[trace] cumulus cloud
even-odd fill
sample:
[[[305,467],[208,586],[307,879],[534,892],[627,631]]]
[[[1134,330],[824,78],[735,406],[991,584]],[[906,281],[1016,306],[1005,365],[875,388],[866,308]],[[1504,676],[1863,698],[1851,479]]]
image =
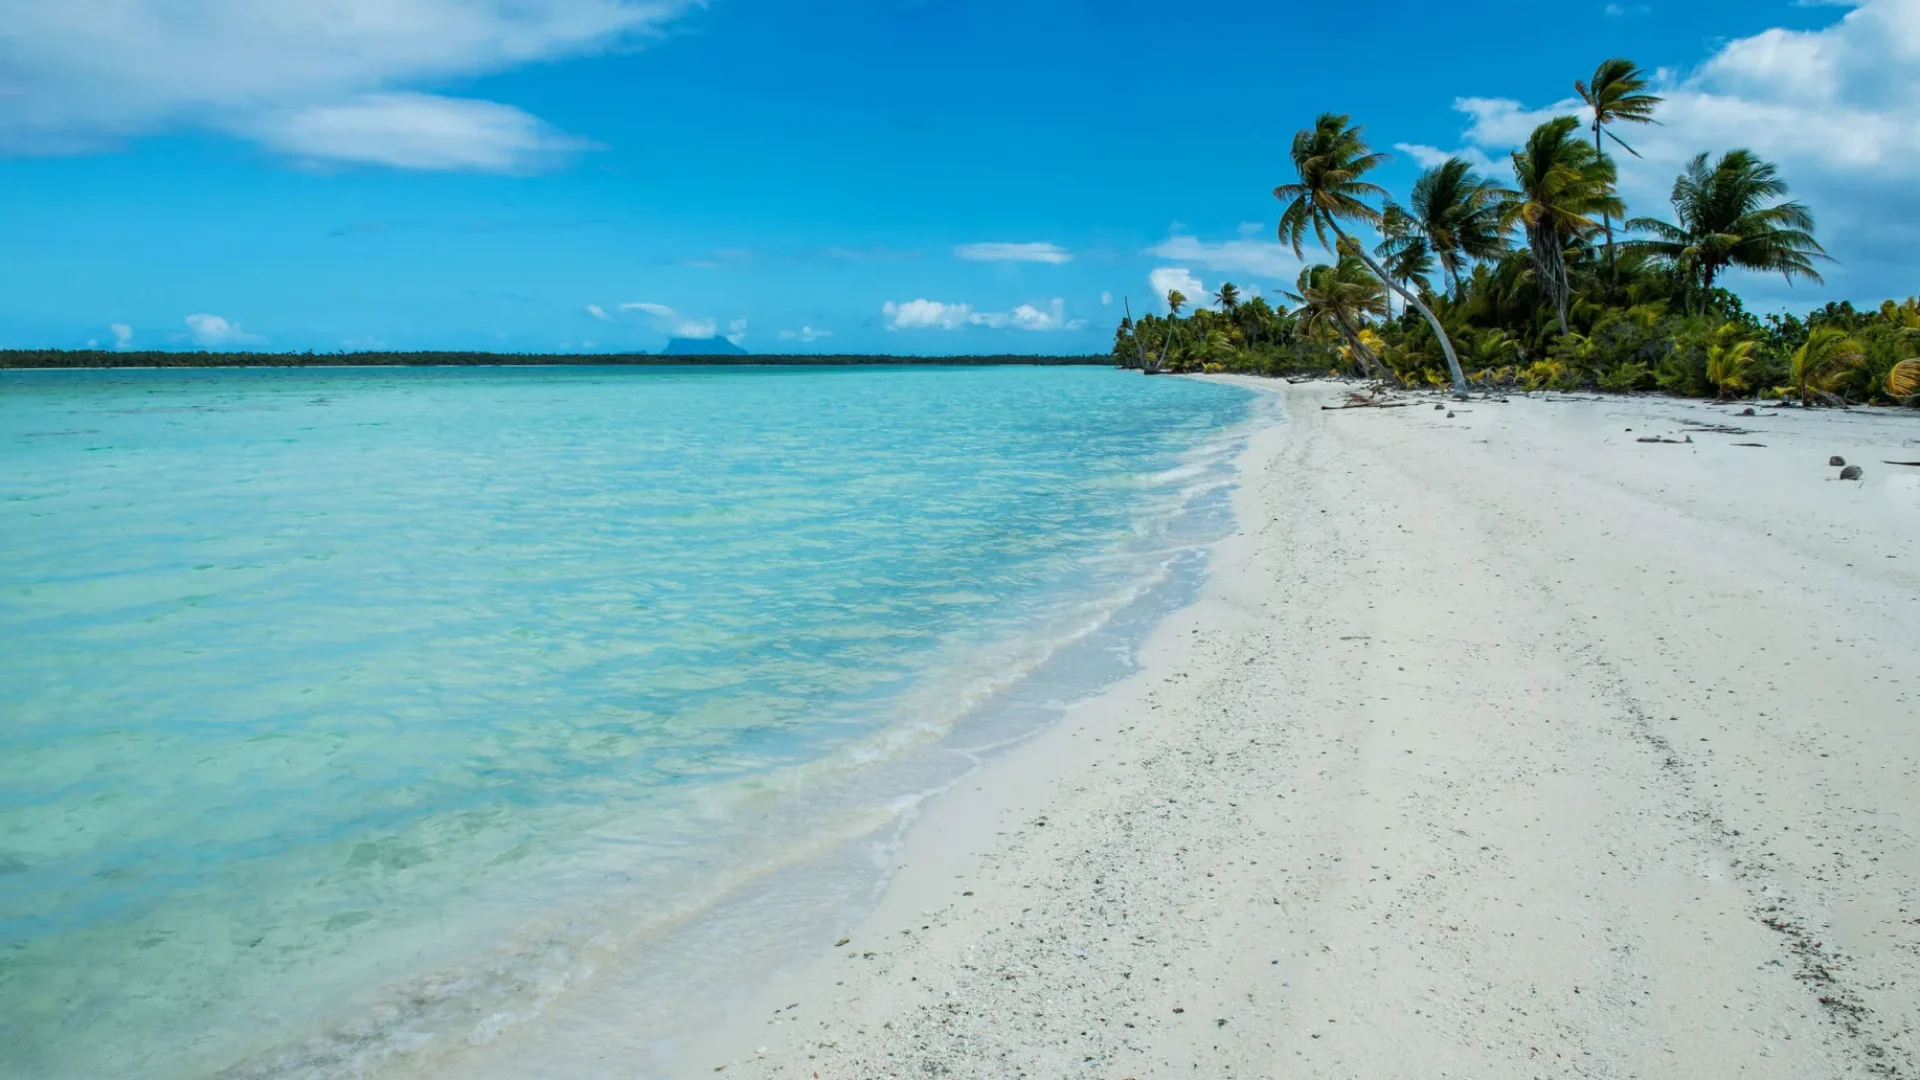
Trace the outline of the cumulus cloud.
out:
[[[1209,243],[1191,235],[1174,235],[1145,252],[1159,259],[1181,262],[1224,273],[1252,274],[1264,277],[1290,279],[1296,277],[1302,265],[1301,260],[1271,236],[1259,239],[1249,236]]]
[[[108,328],[114,339],[113,349],[124,350],[130,348],[133,335],[133,329],[129,324],[121,323],[110,324]]]
[[[1823,28],[1800,31],[1776,28],[1724,43],[1692,70],[1659,72],[1657,90],[1666,98],[1656,127],[1625,127],[1619,133],[1645,157],[1618,154],[1622,190],[1633,213],[1665,216],[1673,178],[1694,153],[1746,147],[1779,164],[1797,196],[1816,212],[1823,242],[1842,262],[1826,275],[1837,287],[1865,298],[1911,290],[1910,252],[1920,240],[1920,224],[1910,223],[1913,184],[1920,181],[1920,4],[1912,0],[1866,0]],[[1533,107],[1505,97],[1462,97],[1454,105],[1468,117],[1467,148],[1489,154],[1500,164],[1488,172],[1505,180],[1505,156],[1538,124],[1556,115],[1590,116],[1575,98]],[[1744,279],[1741,287],[1764,298],[1801,300],[1778,279]]]
[[[814,328],[810,326],[803,326],[797,330],[791,329],[782,329],[777,332],[777,337],[782,340],[799,341],[803,343],[810,343],[817,340],[832,336],[832,330]]]
[[[521,171],[544,167],[580,145],[511,106],[414,94],[422,85],[482,76],[524,65],[633,45],[660,29],[698,0],[305,0],[295,3],[243,0],[0,0],[0,70],[7,73],[6,93],[0,95],[0,146],[38,152],[82,151],[130,136],[187,128],[225,131],[304,158],[416,168]]]
[[[1187,267],[1160,267],[1152,270],[1149,275],[1149,282],[1157,301],[1163,304],[1169,291],[1177,289],[1185,295],[1191,307],[1205,307],[1209,294],[1203,282],[1192,274]]]
[[[1085,321],[1067,316],[1064,298],[1053,298],[1044,309],[1028,304],[1021,304],[1008,311],[977,311],[966,303],[952,304],[921,299],[900,303],[890,301],[883,305],[883,313],[890,319],[886,327],[891,330],[919,330],[923,329],[958,330],[970,326],[1040,332],[1085,329]]]
[[[671,332],[674,337],[703,340],[715,338],[718,334],[717,320],[710,318],[689,318],[678,320],[674,325]]]
[[[1072,261],[1073,255],[1068,251],[1052,243],[1017,243],[991,242],[960,245],[954,249],[957,257],[968,261],[1041,263],[1058,265]]]
[[[1478,147],[1468,146],[1452,152],[1428,145],[1407,143],[1395,143],[1395,149],[1407,155],[1423,169],[1437,167],[1452,157],[1461,157],[1483,175],[1494,175],[1506,168],[1508,164],[1504,159],[1497,161],[1486,152]]]
[[[1113,296],[1111,292],[1103,290],[1100,296],[1100,302],[1102,306],[1110,306],[1112,302]]]
[[[239,324],[214,314],[191,314],[184,319],[193,342],[201,346],[211,348],[265,342],[265,337],[245,332]]]
[[[735,319],[730,322],[728,332],[724,339],[735,346],[739,346],[746,340],[748,323],[746,319]]]
[[[1064,298],[1054,298],[1044,310],[1029,304],[1021,304],[1006,312],[977,312],[970,316],[970,322],[994,329],[1010,329],[1038,332],[1085,329],[1085,320],[1069,319],[1066,313]]]
[[[973,309],[967,304],[950,304],[924,299],[917,299],[901,303],[887,301],[881,309],[888,320],[887,328],[891,330],[909,330],[932,329],[953,330],[966,326]]]

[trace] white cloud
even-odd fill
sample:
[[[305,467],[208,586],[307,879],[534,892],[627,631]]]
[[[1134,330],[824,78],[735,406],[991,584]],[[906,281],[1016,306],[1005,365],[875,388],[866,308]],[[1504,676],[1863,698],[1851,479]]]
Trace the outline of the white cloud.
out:
[[[597,320],[606,321],[610,321],[611,317],[599,304],[588,304],[585,309],[586,313]]]
[[[306,160],[377,164],[409,169],[511,173],[528,173],[548,168],[592,144],[563,135],[523,110],[493,102],[408,93],[371,95],[345,102],[263,115],[247,122],[246,133],[272,149]]]
[[[407,91],[550,60],[628,46],[656,32],[695,0],[37,0],[0,0],[0,66],[8,83],[0,101],[0,146],[46,152],[81,151],[130,136],[183,128],[231,132],[304,157],[434,168],[522,170],[552,162],[555,150],[578,146],[510,106],[424,97]]]
[[[1177,289],[1185,295],[1191,307],[1204,307],[1209,294],[1203,282],[1192,274],[1189,269],[1182,267],[1159,267],[1149,273],[1149,283],[1154,292],[1156,303],[1164,304],[1169,291]]]
[[[1110,291],[1103,291],[1100,295],[1100,302],[1102,306],[1110,306],[1112,302],[1113,296]]]
[[[915,299],[904,303],[886,302],[882,309],[889,320],[887,328],[893,330],[940,329],[947,330],[958,329],[967,324],[972,313],[970,304],[951,304],[923,299]]]
[[[108,329],[115,339],[113,347],[117,350],[124,350],[130,348],[133,335],[133,329],[129,324],[121,323],[109,324]]]
[[[1086,323],[1082,320],[1069,318],[1066,313],[1064,298],[1053,298],[1046,309],[1037,308],[1030,304],[1022,304],[1006,312],[978,312],[970,315],[969,322],[995,329],[1012,329],[1036,332],[1085,329]]]
[[[1147,250],[1146,254],[1162,259],[1192,264],[1208,270],[1291,280],[1296,277],[1302,265],[1301,260],[1271,235],[1264,239],[1245,237],[1217,242],[1207,242],[1190,235],[1175,235]]]
[[[690,318],[677,321],[672,329],[672,336],[691,339],[706,340],[718,336],[717,321],[711,318]]]
[[[193,342],[204,347],[216,347],[260,343],[266,340],[262,336],[245,332],[238,323],[234,323],[221,316],[209,314],[191,314],[184,319]]]
[[[622,312],[633,311],[639,311],[655,317],[670,318],[674,317],[676,313],[672,307],[662,304],[650,302],[627,302],[619,305],[618,310]]]
[[[957,246],[954,250],[956,256],[964,260],[994,262],[1023,262],[1053,264],[1063,264],[1073,259],[1072,253],[1052,243],[975,243]]]
[[[748,323],[746,319],[735,319],[729,323],[729,331],[725,337],[727,341],[736,346],[740,346],[746,338]]]
[[[778,331],[777,337],[782,340],[796,340],[806,344],[823,338],[832,336],[832,330],[814,328],[810,326],[804,326],[797,330],[785,329]]]
[[[1453,151],[1447,151],[1428,145],[1404,143],[1396,143],[1395,149],[1410,156],[1422,169],[1436,168],[1452,157],[1462,157],[1478,172],[1487,177],[1502,175],[1510,168],[1510,161],[1504,159],[1496,160],[1480,148],[1472,146]]]
[[[900,303],[890,301],[883,305],[883,312],[889,319],[888,330],[936,329],[957,330],[968,326],[1041,332],[1085,329],[1086,321],[1067,316],[1064,298],[1053,298],[1045,309],[1022,303],[1009,311],[977,312],[968,303],[951,304],[921,299]]]

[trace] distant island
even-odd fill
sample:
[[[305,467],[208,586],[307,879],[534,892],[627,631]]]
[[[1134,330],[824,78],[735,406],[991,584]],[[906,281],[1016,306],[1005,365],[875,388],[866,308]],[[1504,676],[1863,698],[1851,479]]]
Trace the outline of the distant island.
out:
[[[450,351],[283,352],[224,352],[61,350],[0,350],[0,369],[201,368],[405,366],[678,366],[688,365],[859,366],[1103,366],[1114,363],[1108,355],[1055,356],[1001,355],[953,356],[823,355],[753,355],[723,341],[676,338],[662,354],[533,354]],[[714,352],[717,346],[734,349],[731,353]]]
[[[675,337],[670,339],[660,354],[666,356],[748,356],[747,350],[723,338],[714,338],[706,339]]]

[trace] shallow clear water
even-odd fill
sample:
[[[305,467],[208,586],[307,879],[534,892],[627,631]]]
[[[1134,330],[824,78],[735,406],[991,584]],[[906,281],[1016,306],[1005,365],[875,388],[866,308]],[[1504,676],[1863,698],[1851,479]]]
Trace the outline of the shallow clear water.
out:
[[[1091,369],[581,369],[8,373],[0,378],[0,686],[0,1074],[43,1077],[247,1075],[353,1066],[331,1050],[289,1055],[328,1023],[392,1054],[461,1017],[525,1014],[632,927],[710,904],[755,867],[858,828],[861,781],[933,740],[1131,603],[1164,571],[1250,397],[1232,387]]]

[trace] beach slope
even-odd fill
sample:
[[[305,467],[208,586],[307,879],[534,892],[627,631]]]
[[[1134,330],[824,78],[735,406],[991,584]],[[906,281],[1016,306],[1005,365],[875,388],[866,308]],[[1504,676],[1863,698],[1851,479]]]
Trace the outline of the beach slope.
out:
[[[1241,531],[1218,548],[1200,601],[1163,624],[1143,651],[1143,670],[936,802],[912,831],[879,912],[688,1049],[687,1075],[863,1077],[1803,1077],[1914,1076],[1920,1050],[1920,469],[1880,463],[1920,459],[1920,421],[1884,413],[1805,414],[1666,401],[1563,400],[1335,411],[1337,387],[1287,387],[1287,421],[1253,438],[1236,498]],[[1864,483],[1837,481],[1831,453],[1865,465]]]

